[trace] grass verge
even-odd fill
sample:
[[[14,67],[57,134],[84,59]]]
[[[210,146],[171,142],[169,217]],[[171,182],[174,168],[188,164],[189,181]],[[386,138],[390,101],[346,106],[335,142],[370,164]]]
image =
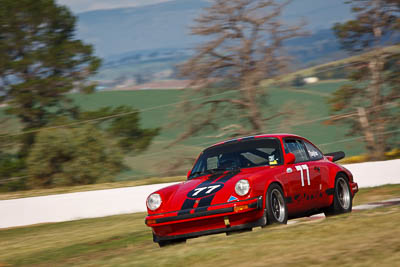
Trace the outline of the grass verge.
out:
[[[386,185],[375,187],[365,188],[361,188],[359,192],[356,195],[353,201],[353,206],[385,200],[393,198],[397,198],[400,197],[400,184],[395,184],[391,185]]]
[[[400,206],[394,206],[375,210],[355,212],[323,220],[304,222],[293,225],[270,227],[262,229],[258,228],[252,232],[227,237],[222,234],[189,240],[186,245],[173,246],[162,249],[152,242],[151,231],[143,223],[145,213],[140,213],[41,225],[4,230],[0,230],[0,266],[135,266],[254,266],[276,265],[283,266],[294,264],[298,266],[320,265],[329,266],[394,266],[400,261]],[[400,185],[363,189],[354,201],[359,204],[388,197],[400,196]]]
[[[225,266],[265,266],[265,263],[281,266],[291,265],[302,266],[318,265],[333,266],[340,264],[342,266],[395,266],[400,259],[400,244],[397,239],[400,234],[400,206],[338,216],[321,221],[303,222],[295,225],[272,227],[261,229],[257,228],[253,232],[233,236],[217,235],[190,240],[186,245],[179,245],[160,249],[151,241],[151,232],[143,224],[143,214],[115,216],[104,219],[92,219],[52,225],[45,225],[13,230],[2,231],[0,240],[2,244],[1,249],[0,264],[6,265],[33,266],[178,266],[208,266],[212,265]]]

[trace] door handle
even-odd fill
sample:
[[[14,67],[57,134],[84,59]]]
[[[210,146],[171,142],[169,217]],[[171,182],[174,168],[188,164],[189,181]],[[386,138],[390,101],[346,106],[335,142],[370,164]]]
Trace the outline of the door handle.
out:
[[[315,170],[319,172],[320,170],[320,168],[318,167],[314,167],[314,171]]]

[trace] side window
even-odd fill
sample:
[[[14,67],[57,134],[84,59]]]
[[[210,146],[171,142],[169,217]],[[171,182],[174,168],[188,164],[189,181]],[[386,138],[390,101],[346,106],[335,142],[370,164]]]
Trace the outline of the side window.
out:
[[[292,153],[295,155],[296,159],[296,163],[301,162],[308,161],[309,159],[304,147],[304,146],[301,141],[292,139],[288,139],[290,140],[285,140],[284,145],[285,143],[285,152],[288,153]]]
[[[304,142],[305,146],[309,155],[312,161],[313,160],[318,160],[323,158],[323,156],[321,152],[315,147],[311,144],[305,141]]]

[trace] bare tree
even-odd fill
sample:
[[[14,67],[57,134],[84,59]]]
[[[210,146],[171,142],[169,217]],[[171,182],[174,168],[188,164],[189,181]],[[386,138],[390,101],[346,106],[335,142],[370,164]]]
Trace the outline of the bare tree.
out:
[[[192,34],[203,36],[206,41],[196,48],[194,56],[182,65],[180,69],[182,76],[193,81],[186,91],[185,100],[181,107],[181,111],[178,120],[186,126],[185,130],[175,142],[178,142],[191,136],[210,129],[219,131],[219,135],[228,135],[232,136],[259,133],[267,129],[267,121],[283,114],[279,112],[273,112],[269,114],[263,114],[262,107],[267,101],[267,91],[261,88],[260,82],[266,79],[274,77],[286,71],[290,58],[284,50],[284,41],[305,34],[301,32],[304,22],[294,26],[288,26],[281,22],[282,10],[288,5],[290,1],[285,2],[272,0],[215,0],[211,6],[205,9],[203,14],[196,20],[196,24],[192,29]]]
[[[400,0],[353,0],[348,2],[352,5],[352,11],[356,14],[356,19],[334,25],[334,30],[343,47],[351,53],[369,52],[361,56],[349,78],[353,83],[344,85],[336,91],[330,101],[334,111],[356,111],[355,116],[342,118],[351,125],[349,135],[362,134],[365,138],[366,147],[372,159],[382,159],[386,150],[390,148],[389,141],[393,134],[385,134],[385,132],[394,132],[400,122],[399,110],[396,102],[400,97],[399,70],[400,54],[395,50],[385,49],[385,46],[399,39],[400,21]]]

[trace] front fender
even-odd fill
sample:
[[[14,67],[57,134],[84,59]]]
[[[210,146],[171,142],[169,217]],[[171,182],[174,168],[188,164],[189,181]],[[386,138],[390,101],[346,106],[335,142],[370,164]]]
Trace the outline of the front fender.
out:
[[[287,198],[289,194],[288,190],[286,190],[284,177],[281,175],[279,175],[280,171],[274,172],[270,171],[257,176],[258,177],[253,178],[254,189],[255,189],[253,192],[252,197],[263,196],[263,200],[267,193],[268,188],[271,184],[276,183],[281,187],[284,194],[284,197]],[[265,202],[264,200],[263,207],[265,210]]]
[[[181,183],[179,183],[177,184],[171,185],[167,187],[165,187],[154,192],[149,195],[156,193],[160,194],[162,200],[164,204],[158,209],[154,211],[151,210],[147,208],[147,204],[146,206],[148,214],[154,214],[162,212],[164,212],[163,208],[166,206],[166,205],[171,199],[172,198],[179,187]]]

